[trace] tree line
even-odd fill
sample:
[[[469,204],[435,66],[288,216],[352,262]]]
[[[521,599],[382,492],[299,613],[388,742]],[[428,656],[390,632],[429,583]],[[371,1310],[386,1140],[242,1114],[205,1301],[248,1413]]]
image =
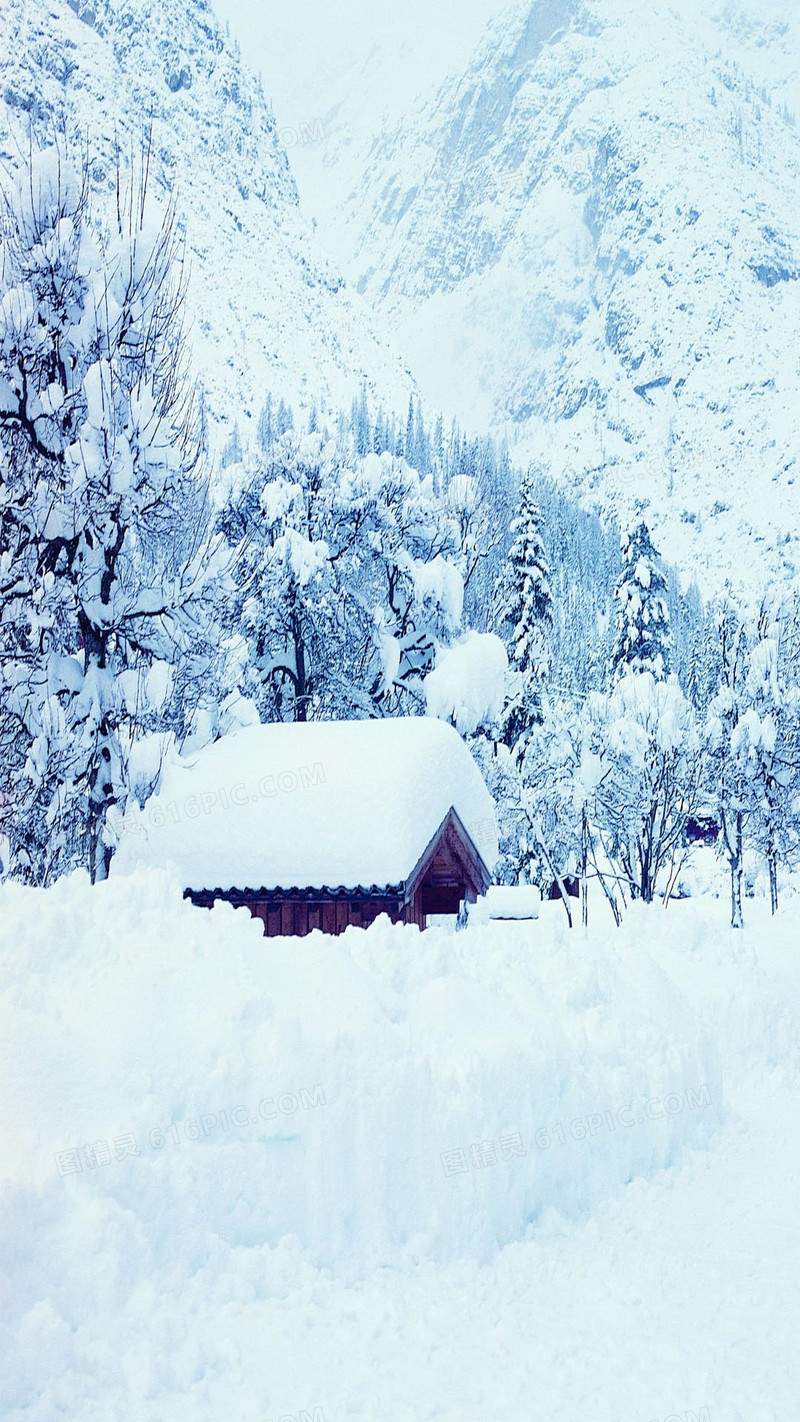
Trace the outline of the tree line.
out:
[[[554,613],[541,513],[524,483],[506,567],[497,585],[496,622],[506,641],[511,672],[503,714],[497,725],[484,727],[477,752],[499,803],[503,875],[508,882],[557,883],[571,922],[572,912],[565,886],[568,876],[579,880],[582,920],[587,919],[589,882],[599,883],[618,923],[626,902],[662,897],[665,905],[677,890],[691,850],[686,830],[692,819],[709,821],[729,872],[732,927],[743,926],[743,890],[747,854],[766,865],[772,911],[777,911],[780,870],[791,871],[800,863],[800,596],[795,592],[766,595],[752,612],[727,587],[702,614],[703,635],[680,676],[675,672],[668,579],[645,522],[639,520],[621,539],[621,567],[614,590],[614,627],[604,689],[577,696],[553,685],[549,645]]]
[[[131,799],[140,803],[156,788],[163,763],[254,720],[367,717],[426,712],[435,672],[438,714],[447,714],[448,677],[471,678],[493,641],[502,642],[508,667],[500,695],[474,701],[464,730],[497,798],[503,840],[502,875],[511,881],[554,878],[596,875],[617,914],[626,899],[675,892],[688,814],[711,804],[731,869],[734,919],[740,921],[745,854],[756,847],[767,863],[774,905],[781,867],[795,862],[798,616],[792,600],[768,601],[751,617],[728,595],[709,606],[661,562],[643,523],[624,535],[619,570],[619,529],[577,505],[543,466],[517,470],[504,444],[428,421],[416,397],[403,418],[371,405],[365,388],[333,419],[313,408],[304,418],[266,393],[253,446],[244,445],[234,421],[219,469],[213,472],[183,318],[186,275],[176,213],[151,201],[147,143],[136,161],[119,163],[110,203],[92,196],[87,158],[72,164],[57,146],[31,152],[4,186],[0,218],[0,829],[4,872],[40,885],[81,864],[97,879],[106,873]],[[470,654],[444,662],[455,646]]]

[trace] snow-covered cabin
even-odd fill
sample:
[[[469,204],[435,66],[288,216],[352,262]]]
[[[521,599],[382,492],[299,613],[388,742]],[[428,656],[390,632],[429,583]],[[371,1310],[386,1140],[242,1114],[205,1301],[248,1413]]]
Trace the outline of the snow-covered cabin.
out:
[[[267,935],[305,934],[315,928],[337,934],[350,925],[365,926],[381,913],[424,928],[432,916],[457,914],[463,902],[472,902],[488,888],[497,851],[494,805],[475,762],[457,731],[441,720],[424,717],[341,722],[317,722],[252,726],[217,741],[190,759],[166,766],[159,793],[128,818],[112,872],[126,872],[139,863],[176,866],[187,898],[202,907],[220,899],[247,907],[263,921]]]

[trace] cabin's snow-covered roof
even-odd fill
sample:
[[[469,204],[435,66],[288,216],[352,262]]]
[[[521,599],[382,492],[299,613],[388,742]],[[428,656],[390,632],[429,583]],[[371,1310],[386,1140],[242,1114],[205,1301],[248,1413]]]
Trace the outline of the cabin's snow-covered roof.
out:
[[[127,872],[139,862],[152,865],[176,864],[185,889],[392,887],[406,880],[452,806],[490,870],[498,856],[493,803],[474,760],[458,733],[449,725],[432,717],[249,726],[166,768],[159,793],[141,810],[128,813],[113,872]]]

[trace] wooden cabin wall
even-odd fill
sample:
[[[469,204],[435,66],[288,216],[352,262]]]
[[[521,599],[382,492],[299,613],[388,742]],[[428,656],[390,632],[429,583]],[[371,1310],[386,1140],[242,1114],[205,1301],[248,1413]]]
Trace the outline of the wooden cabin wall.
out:
[[[438,844],[422,879],[415,889],[412,901],[407,910],[406,921],[416,923],[422,928],[426,927],[428,915],[457,915],[463,900],[475,901],[481,888],[470,875],[470,868],[461,857],[464,847],[453,834],[445,834]]]
[[[366,927],[382,913],[388,914],[392,921],[402,921],[403,915],[393,900],[366,899],[317,901],[283,899],[276,901],[251,901],[247,905],[253,915],[263,922],[265,936],[304,936],[316,929],[334,935],[341,933],[349,926]]]
[[[383,913],[395,922],[402,921],[425,929],[428,915],[457,914],[462,900],[474,901],[486,888],[487,870],[452,809],[425,851],[406,886],[412,898],[405,904],[398,901],[398,896],[373,898],[353,893],[352,897],[291,898],[277,892],[273,898],[263,889],[264,897],[244,899],[239,891],[230,891],[230,901],[247,906],[262,923],[266,936],[303,936],[317,929],[332,935],[340,934],[349,926],[366,927]],[[211,907],[213,891],[185,891],[193,901]]]
[[[403,921],[408,924],[414,924],[421,928],[425,928],[425,918],[422,907],[422,888],[420,887],[415,894],[412,900],[406,907],[403,917]]]

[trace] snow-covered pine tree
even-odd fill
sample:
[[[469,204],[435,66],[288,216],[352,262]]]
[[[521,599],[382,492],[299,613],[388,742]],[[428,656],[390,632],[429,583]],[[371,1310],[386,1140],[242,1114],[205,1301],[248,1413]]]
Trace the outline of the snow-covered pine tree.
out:
[[[408,463],[414,467],[418,467],[416,456],[416,433],[413,395],[409,399],[404,445],[404,455]]]
[[[440,412],[437,418],[432,441],[432,458],[436,483],[437,491],[441,490],[443,480],[445,457],[445,447],[443,418]]]
[[[272,396],[268,391],[265,403],[259,415],[257,425],[257,438],[260,449],[265,452],[269,451],[272,445],[274,434],[272,402]]]
[[[356,450],[361,457],[369,452],[371,444],[370,431],[370,421],[366,386],[362,386],[359,398],[353,402],[353,432]],[[282,435],[285,430],[279,431]]]
[[[495,630],[506,644],[509,660],[509,692],[502,718],[501,738],[513,751],[521,751],[532,727],[541,721],[541,689],[550,667],[550,634],[552,623],[552,602],[547,561],[542,538],[542,517],[527,480],[521,486],[517,512],[510,526],[512,540],[505,565],[497,582],[495,593]]]
[[[294,426],[294,416],[291,408],[287,406],[282,398],[279,403],[275,419],[275,437],[279,438]]]
[[[640,521],[621,537],[622,568],[615,589],[616,618],[615,637],[610,663],[612,683],[631,672],[649,671],[658,680],[664,679],[670,670],[671,646],[668,588],[660,557],[653,545],[646,522]]]
[[[234,421],[230,434],[220,457],[220,465],[223,469],[235,464],[239,464],[242,459],[242,446],[238,423]]]

